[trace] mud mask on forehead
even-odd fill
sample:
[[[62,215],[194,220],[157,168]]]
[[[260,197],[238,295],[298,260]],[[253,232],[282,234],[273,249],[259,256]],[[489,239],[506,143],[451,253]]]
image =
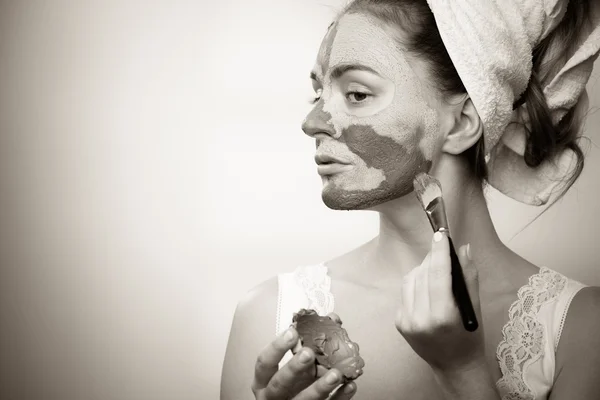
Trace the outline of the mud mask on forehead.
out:
[[[330,123],[335,131],[335,137],[339,139],[343,130],[353,125],[367,125],[380,135],[390,137],[407,145],[411,138],[416,140],[426,158],[431,158],[433,150],[431,140],[427,141],[416,137],[415,127],[419,125],[424,129],[421,136],[430,136],[437,132],[435,112],[427,102],[419,79],[408,62],[404,54],[389,32],[381,28],[381,23],[371,17],[361,14],[347,14],[330,27],[321,47],[318,60],[317,73],[323,80],[323,111],[331,116]],[[358,105],[351,104],[345,97],[345,92],[356,90],[370,92],[374,89],[373,97]],[[334,80],[331,74],[338,66],[358,65],[370,68],[377,72],[352,71]]]

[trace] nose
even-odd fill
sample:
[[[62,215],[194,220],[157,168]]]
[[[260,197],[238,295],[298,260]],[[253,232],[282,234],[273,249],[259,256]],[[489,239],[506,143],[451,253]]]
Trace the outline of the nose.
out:
[[[306,117],[302,124],[302,130],[309,136],[314,138],[317,134],[326,134],[333,137],[335,136],[335,130],[333,126],[330,122],[331,120],[331,114],[323,110],[323,102],[321,99]]]

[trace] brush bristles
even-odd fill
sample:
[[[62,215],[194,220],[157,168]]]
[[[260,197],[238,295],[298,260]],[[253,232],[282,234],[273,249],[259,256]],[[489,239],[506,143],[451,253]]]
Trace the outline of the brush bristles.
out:
[[[428,205],[436,198],[441,197],[442,195],[441,185],[438,180],[431,176],[425,173],[419,173],[414,179],[413,184],[416,194],[424,209],[427,209]]]

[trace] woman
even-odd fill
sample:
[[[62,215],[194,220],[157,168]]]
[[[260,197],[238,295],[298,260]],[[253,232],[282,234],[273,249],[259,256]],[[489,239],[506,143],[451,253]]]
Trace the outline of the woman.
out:
[[[500,241],[491,221],[481,186],[487,181],[511,197],[533,204],[542,204],[572,184],[582,170],[583,155],[577,144],[589,67],[598,53],[598,11],[591,2],[492,1],[356,0],[350,3],[328,29],[311,75],[317,96],[314,107],[301,128],[317,142],[316,160],[323,183],[322,200],[332,209],[372,209],[380,214],[380,232],[376,238],[342,256],[317,266],[303,267],[263,283],[249,293],[236,309],[223,370],[221,399],[326,399],[335,388],[334,399],[534,399],[569,400],[598,398],[600,391],[600,289],[579,284],[547,268],[539,268],[511,251]],[[366,365],[364,375],[342,387],[340,371],[315,371],[314,353],[306,348],[290,357],[299,335],[290,325],[293,312],[303,307],[314,308],[322,315],[335,310],[353,341],[358,342]],[[433,233],[411,186],[418,172],[428,172],[441,182],[451,229],[481,326],[474,334],[465,332],[451,294],[447,236]],[[276,320],[278,337],[271,339]],[[576,76],[568,73],[583,65]],[[555,186],[557,175],[564,184]]]

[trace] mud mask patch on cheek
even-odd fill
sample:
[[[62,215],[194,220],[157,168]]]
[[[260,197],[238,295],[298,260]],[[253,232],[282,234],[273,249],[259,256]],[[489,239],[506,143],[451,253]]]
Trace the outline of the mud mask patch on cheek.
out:
[[[322,196],[325,203],[328,207],[335,209],[362,209],[371,207],[406,195],[413,191],[412,182],[416,173],[429,171],[431,167],[431,161],[427,160],[421,152],[412,150],[390,138],[380,135],[369,126],[362,125],[351,127],[345,130],[342,135],[344,143],[350,151],[358,156],[364,162],[355,165],[355,169],[350,172],[331,177],[329,182],[325,185]]]
[[[392,139],[378,134],[371,126],[365,125],[356,125],[348,128],[344,130],[342,137],[349,150],[365,161],[366,166],[383,172],[385,176],[385,181],[391,185],[402,183],[401,191],[412,190],[412,179],[417,173],[429,168],[431,163],[427,161],[421,152],[417,150],[412,146],[403,145]],[[405,185],[404,181],[409,181]]]

